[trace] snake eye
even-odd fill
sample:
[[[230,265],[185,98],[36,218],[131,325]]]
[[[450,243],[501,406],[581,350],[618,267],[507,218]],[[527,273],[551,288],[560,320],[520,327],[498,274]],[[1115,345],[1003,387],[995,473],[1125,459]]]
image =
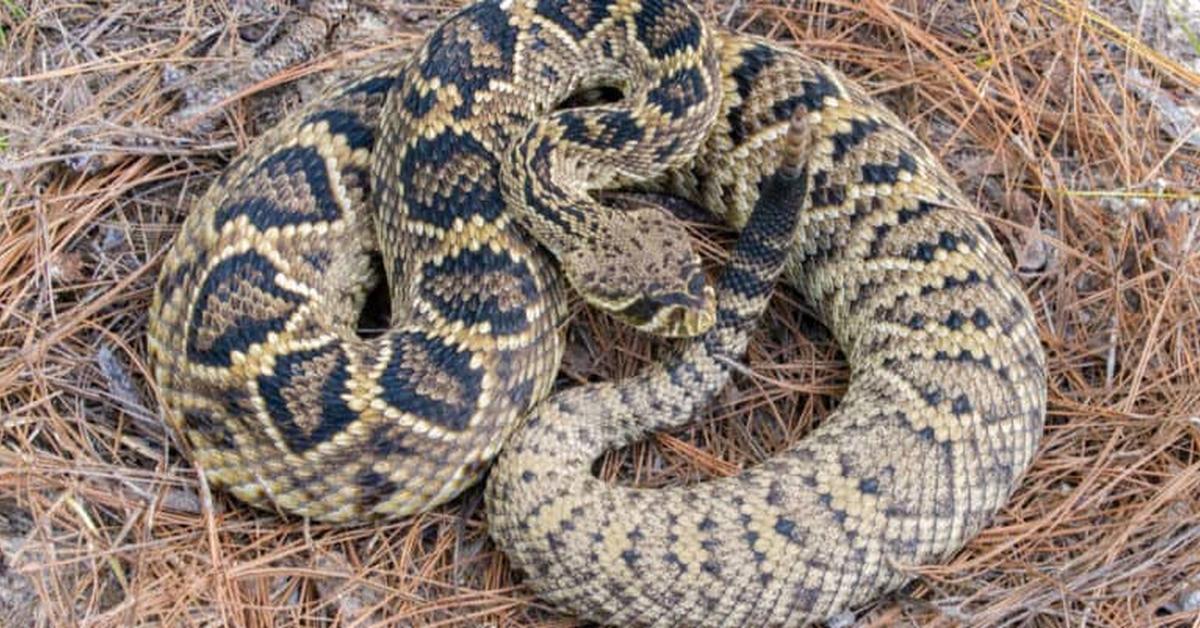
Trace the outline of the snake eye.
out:
[[[625,307],[615,313],[619,317],[635,327],[639,327],[651,321],[663,304],[656,297],[642,297]]]
[[[613,311],[614,315],[628,324],[645,332],[666,337],[681,337],[692,336],[707,330],[715,320],[712,310],[711,295],[701,279],[700,295],[694,296],[677,291],[641,297],[622,309]]]

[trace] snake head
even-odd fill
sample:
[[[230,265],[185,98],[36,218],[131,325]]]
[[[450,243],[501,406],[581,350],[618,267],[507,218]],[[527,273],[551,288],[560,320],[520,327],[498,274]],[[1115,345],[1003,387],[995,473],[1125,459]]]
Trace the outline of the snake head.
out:
[[[690,237],[681,225],[656,207],[617,213],[586,245],[573,249],[560,258],[564,273],[572,286],[591,305],[644,332],[665,337],[688,337],[700,335],[712,327],[716,318],[716,300],[714,290],[708,282]]]

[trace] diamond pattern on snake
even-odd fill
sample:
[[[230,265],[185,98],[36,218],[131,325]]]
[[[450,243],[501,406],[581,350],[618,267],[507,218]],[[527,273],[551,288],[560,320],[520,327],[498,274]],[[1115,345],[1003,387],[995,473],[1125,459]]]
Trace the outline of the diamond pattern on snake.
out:
[[[150,316],[149,347],[166,414],[211,482],[251,505],[334,523],[411,515],[451,500],[494,462],[485,492],[490,533],[533,591],[565,612],[605,623],[669,625],[796,625],[825,618],[906,583],[904,567],[943,560],[979,531],[1003,504],[1036,452],[1045,412],[1045,362],[1029,303],[990,230],[929,150],[891,112],[834,69],[780,44],[716,29],[680,0],[507,0],[472,3],[441,23],[414,54],[340,85],[257,140],[196,203],[163,263]],[[690,421],[728,380],[777,273],[815,308],[851,364],[851,382],[838,409],[795,447],[732,478],[654,490],[605,484],[591,474],[592,463],[606,451]],[[629,380],[578,387],[547,398],[560,361],[567,290],[647,333],[686,338],[681,355]],[[614,189],[666,192],[691,200],[744,233],[715,290],[682,228],[653,205],[619,210],[596,201],[597,193]],[[393,324],[377,338],[360,338],[354,326],[372,284],[387,281]],[[574,94],[616,90],[620,98],[560,108]]]

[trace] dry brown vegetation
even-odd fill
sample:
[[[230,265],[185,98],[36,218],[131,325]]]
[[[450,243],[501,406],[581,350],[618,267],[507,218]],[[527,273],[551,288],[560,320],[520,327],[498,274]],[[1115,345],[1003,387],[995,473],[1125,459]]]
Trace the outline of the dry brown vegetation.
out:
[[[145,358],[146,311],[159,260],[191,200],[239,149],[338,70],[409,49],[454,3],[417,4],[367,0],[317,59],[244,88],[221,103],[209,128],[180,128],[169,115],[182,103],[162,82],[186,69],[192,81],[235,73],[246,64],[235,44],[262,38],[294,16],[273,2],[0,0],[0,624],[175,625],[574,625],[530,598],[487,539],[478,490],[416,519],[344,530],[277,518],[208,492],[161,421]],[[1190,136],[1200,104],[1194,33],[1181,41],[1155,3],[1104,1],[1102,13],[1065,0],[708,1],[703,10],[734,28],[767,34],[835,63],[879,94],[933,144],[986,215],[1025,278],[1049,359],[1050,412],[1037,461],[994,524],[946,565],[921,569],[919,582],[858,612],[861,624],[1200,625],[1200,140]],[[793,443],[828,411],[844,388],[848,370],[827,337],[784,292],[747,358],[758,376],[741,379],[707,421],[610,456],[603,472],[654,486],[731,473]],[[577,306],[562,383],[630,374],[653,359],[654,345]],[[728,243],[729,234],[708,229],[709,242]]]

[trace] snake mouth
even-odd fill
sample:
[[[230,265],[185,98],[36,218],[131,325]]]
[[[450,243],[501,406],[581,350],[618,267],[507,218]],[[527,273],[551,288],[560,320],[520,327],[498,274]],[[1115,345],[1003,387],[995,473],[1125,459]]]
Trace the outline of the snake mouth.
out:
[[[715,294],[711,286],[705,286],[697,295],[684,294],[676,292],[639,298],[628,305],[614,311],[614,315],[641,331],[662,337],[675,338],[693,337],[705,333],[716,323],[716,303]]]

